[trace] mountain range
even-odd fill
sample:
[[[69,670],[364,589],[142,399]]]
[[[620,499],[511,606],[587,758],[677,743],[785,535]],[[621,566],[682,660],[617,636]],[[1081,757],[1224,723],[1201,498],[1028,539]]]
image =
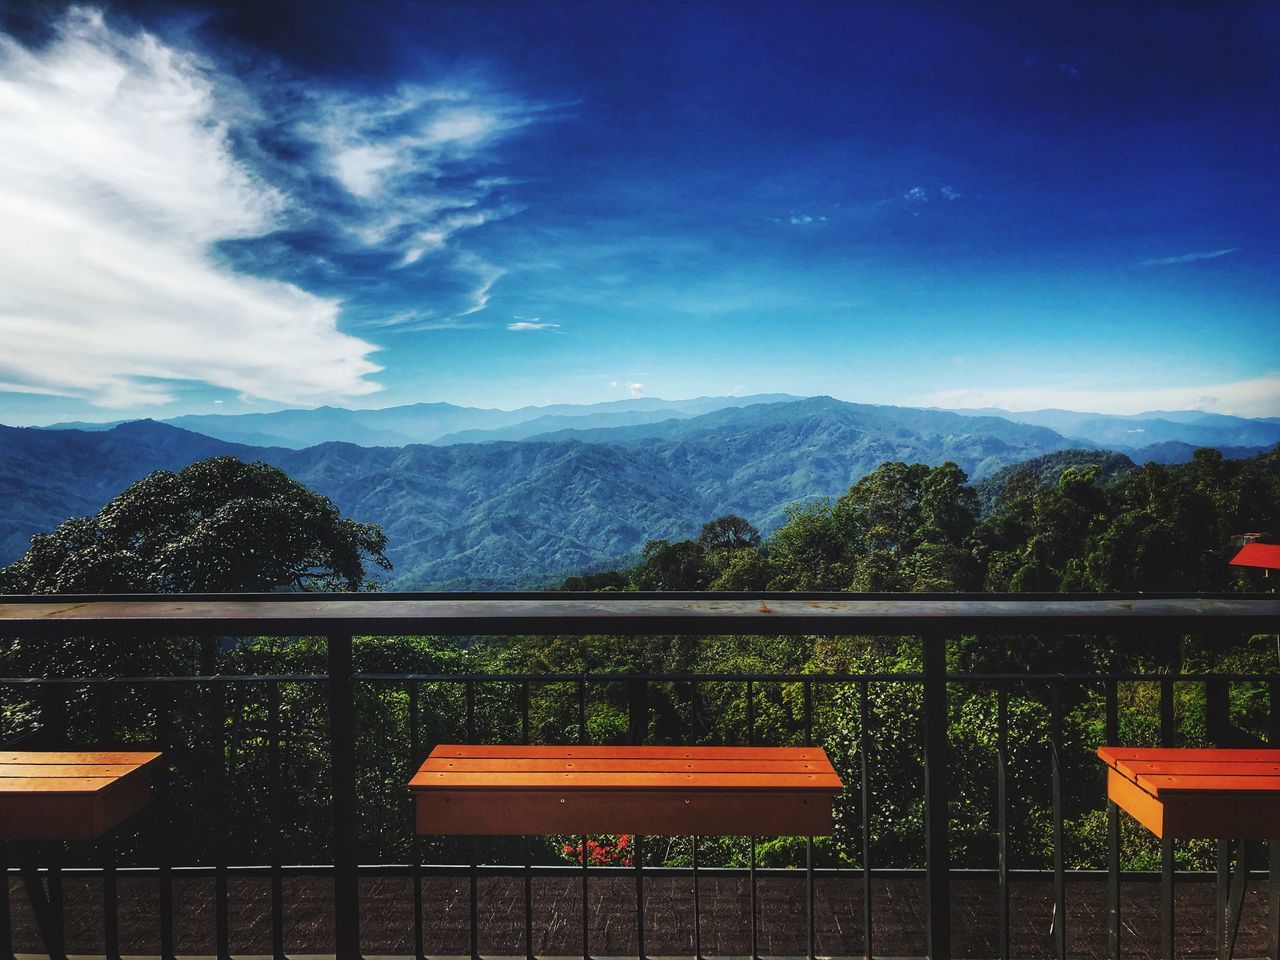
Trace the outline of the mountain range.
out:
[[[262,413],[185,415],[161,421],[167,424],[231,442],[299,449],[327,442],[345,442],[365,446],[401,446],[419,443],[441,444],[521,439],[559,429],[624,425],[695,416],[724,408],[801,399],[784,393],[736,397],[706,397],[675,401],[643,397],[587,405],[569,404],[524,407],[512,410],[467,407],[446,403],[419,403],[378,409],[354,410],[329,406]],[[103,423],[67,422],[50,425],[47,429],[109,430],[125,420]]]
[[[91,430],[0,427],[0,564],[22,555],[33,533],[51,529],[68,516],[92,514],[124,487],[155,469],[177,469],[197,459],[224,454],[270,463],[335,501],[346,515],[384,526],[395,568],[387,585],[396,589],[505,589],[547,584],[567,573],[614,563],[634,555],[647,539],[691,537],[706,520],[728,513],[742,514],[766,532],[782,523],[789,505],[839,493],[884,461],[956,462],[978,482],[1018,462],[1091,445],[1050,428],[994,415],[847,403],[827,398],[743,397],[671,402],[644,400],[607,405],[488,412],[436,404],[375,411],[291,411],[242,417],[188,418],[226,434],[220,438],[170,423],[135,421]],[[329,430],[355,431],[368,414],[377,414],[375,430],[402,436],[434,436],[434,442],[363,445],[333,439],[301,448],[302,438]],[[1272,429],[1226,424],[1226,438],[1263,441],[1228,452],[1247,456],[1280,440],[1280,422],[1242,421]],[[1187,441],[1165,440],[1165,456],[1185,460],[1193,446]],[[245,443],[233,438],[288,434],[289,444]]]
[[[805,399],[785,394],[765,394],[739,397],[704,397],[675,401],[645,397],[585,405],[565,404],[507,410],[465,407],[446,403],[423,403],[368,410],[325,407],[247,414],[182,415],[161,422],[230,442],[298,449],[334,441],[373,447],[427,443],[439,445],[572,437],[592,442],[603,436],[598,431],[691,419],[720,410]],[[1242,454],[1247,448],[1268,447],[1280,441],[1280,418],[1251,419],[1196,411],[1156,411],[1133,415],[1114,415],[1051,409],[1021,412],[992,408],[945,411],[976,418],[992,418],[1051,429],[1082,448],[1103,447],[1130,454],[1143,461],[1178,462],[1187,458],[1196,447],[1211,446]],[[46,429],[104,430],[119,425],[122,421],[106,423],[71,422],[54,424]],[[866,409],[907,411],[915,408],[856,405]]]

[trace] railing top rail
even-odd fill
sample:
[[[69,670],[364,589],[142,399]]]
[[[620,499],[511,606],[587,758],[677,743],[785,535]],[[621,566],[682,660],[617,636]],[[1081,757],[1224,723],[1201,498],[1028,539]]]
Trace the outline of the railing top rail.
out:
[[[437,634],[444,635],[726,634],[799,635],[1006,633],[1130,633],[1169,629],[1187,633],[1280,631],[1280,598],[1267,595],[1051,596],[793,594],[452,594],[275,594],[224,596],[148,595],[103,597],[70,596],[0,597],[0,635],[150,634],[155,635]]]

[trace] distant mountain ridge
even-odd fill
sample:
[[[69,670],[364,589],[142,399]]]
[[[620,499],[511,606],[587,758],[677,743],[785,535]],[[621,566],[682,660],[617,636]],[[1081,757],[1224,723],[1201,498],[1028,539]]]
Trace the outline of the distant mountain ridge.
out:
[[[1280,418],[1251,419],[1198,411],[1154,411],[1133,415],[1102,414],[1052,409],[1016,412],[992,408],[955,410],[965,416],[995,416],[1021,423],[1047,427],[1067,437],[1087,441],[1091,444],[1127,452],[1159,454],[1159,444],[1177,443],[1195,447],[1269,448],[1280,441]],[[1156,455],[1148,458],[1169,462]]]
[[[512,410],[465,407],[447,403],[421,403],[369,410],[354,410],[330,406],[263,413],[182,415],[161,422],[230,442],[300,449],[328,442],[346,442],[366,446],[403,446],[416,443],[447,443],[520,438],[566,426],[601,426],[675,417],[691,417],[723,408],[801,399],[784,393],[749,396],[705,397],[674,401],[642,397],[586,405],[564,404],[525,407]],[[105,430],[118,425],[121,421],[104,424],[72,422],[54,424],[44,429]],[[521,430],[521,424],[549,420],[550,425]],[[573,421],[560,424],[558,417]]]
[[[441,445],[574,436],[587,442],[598,442],[603,435],[585,432],[692,419],[719,410],[807,399],[784,394],[763,394],[739,397],[704,397],[676,401],[645,397],[590,404],[561,404],[505,410],[467,407],[444,403],[422,403],[372,410],[325,407],[256,414],[210,414],[178,416],[162,422],[229,442],[300,449],[328,442],[346,442],[368,447],[428,443]],[[970,432],[989,428],[991,418],[1050,429],[1082,446],[1120,450],[1144,461],[1177,462],[1198,446],[1229,448],[1236,454],[1269,448],[1280,441],[1280,418],[1252,419],[1193,411],[1158,411],[1126,416],[1050,409],[1017,413],[993,408],[944,411],[988,422],[959,430]],[[104,430],[119,424],[54,423],[49,429]],[[904,422],[913,408],[852,404],[867,410],[901,410]]]
[[[707,519],[729,513],[742,514],[766,532],[781,524],[790,505],[840,493],[884,461],[956,462],[977,481],[1015,464],[1079,446],[1050,428],[943,411],[853,404],[820,397],[776,403],[753,402],[696,415],[659,408],[629,413],[667,413],[662,420],[609,427],[571,426],[527,439],[468,443],[369,446],[333,441],[301,449],[236,443],[153,421],[137,421],[99,432],[0,427],[0,565],[21,556],[32,534],[51,529],[69,516],[92,514],[124,487],[155,469],[175,469],[205,457],[224,454],[275,464],[309,487],[331,498],[349,517],[382,524],[390,540],[389,554],[396,567],[388,586],[399,589],[505,589],[544,585],[561,575],[628,558],[648,539],[692,536]],[[547,414],[553,423],[592,421],[596,413]]]

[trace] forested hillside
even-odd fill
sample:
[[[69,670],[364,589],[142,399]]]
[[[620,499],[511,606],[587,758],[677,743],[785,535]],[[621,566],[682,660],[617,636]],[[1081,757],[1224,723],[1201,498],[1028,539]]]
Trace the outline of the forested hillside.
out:
[[[231,444],[155,422],[138,422],[99,432],[0,429],[0,482],[11,504],[0,518],[0,563],[18,557],[32,534],[52,528],[68,516],[93,513],[115,493],[155,469],[175,469],[203,457],[227,454],[277,465],[348,512],[387,530],[395,571],[388,585],[408,589],[529,586],[638,552],[646,538],[691,536],[708,516],[741,512],[765,530],[778,526],[790,504],[838,492],[885,460],[954,461],[978,475],[1067,445],[1051,431],[992,418],[966,418],[950,413],[856,406],[822,398],[791,403],[758,404],[645,427],[623,427],[580,438],[442,446],[365,447],[333,442],[301,450]]]
[[[1038,458],[1004,470],[976,488],[953,462],[936,466],[888,462],[857,481],[843,495],[792,506],[784,524],[764,539],[744,517],[726,516],[707,522],[696,539],[647,541],[640,563],[624,570],[588,573],[565,582],[569,589],[854,591],[865,592],[1064,592],[1217,591],[1248,588],[1253,574],[1228,565],[1242,530],[1270,536],[1280,530],[1280,450],[1237,462],[1204,448],[1188,464],[1172,467],[1152,463],[1140,468],[1121,455],[1075,451]]]

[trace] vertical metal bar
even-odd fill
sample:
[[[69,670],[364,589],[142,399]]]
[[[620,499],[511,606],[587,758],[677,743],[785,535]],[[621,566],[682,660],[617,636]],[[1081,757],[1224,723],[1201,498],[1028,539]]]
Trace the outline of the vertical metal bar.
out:
[[[120,955],[119,941],[118,886],[115,830],[103,834],[99,842],[103,873],[102,893],[103,905],[104,952],[107,960],[118,960]],[[113,712],[115,692],[114,679],[108,679],[97,687],[97,739],[102,748],[109,749],[115,745]]]
[[[584,960],[590,960],[590,948],[589,929],[590,921],[588,875],[587,836],[582,834],[579,838],[582,875],[581,892],[581,934],[582,952]],[[579,743],[585,745],[588,741],[586,718],[586,673],[577,682],[577,686]]]
[[[1229,960],[1226,945],[1226,931],[1231,861],[1229,840],[1219,838],[1217,845],[1215,888],[1215,955],[1218,960]]]
[[[355,688],[352,634],[344,632],[328,634],[328,689],[332,783],[332,848],[334,867],[334,909],[335,953],[338,960],[357,960],[360,956],[360,937],[356,771]]]
[[[530,837],[526,835],[523,839],[525,865],[524,876],[524,933],[526,960],[533,960],[534,956],[533,931],[532,862],[532,846]],[[530,743],[530,683],[526,680],[521,684],[520,697],[522,742],[526,745]]]
[[[648,736],[648,700],[647,681],[643,679],[631,679],[628,686],[630,725],[630,743],[641,745]],[[643,870],[643,838],[638,834],[632,837],[633,846],[632,851],[636,890],[636,914],[637,956],[643,960],[645,956],[645,933]],[[585,863],[587,856],[584,843],[583,858]]]
[[[469,843],[470,851],[470,858],[468,875],[469,891],[469,937],[470,955],[473,960],[480,960],[479,945],[478,888],[478,839],[472,836]],[[465,695],[466,727],[467,743],[477,743],[476,720],[476,692],[474,680],[465,680],[464,685]]]
[[[210,749],[212,753],[212,776],[216,810],[215,819],[217,834],[214,840],[215,931],[216,951],[219,960],[230,960],[229,925],[228,844],[223,842],[229,825],[227,810],[228,799],[226,785],[227,778],[225,729],[226,719],[226,688],[224,679],[214,677],[207,688],[208,698]]]
[[[750,919],[750,939],[749,943],[751,960],[758,960],[758,904],[757,881],[757,851],[756,837],[753,836],[749,838],[749,883],[750,895],[749,899]]]
[[[1053,830],[1054,942],[1055,952],[1058,960],[1066,960],[1067,939],[1066,933],[1065,854],[1064,846],[1063,775],[1062,741],[1063,731],[1063,681],[1053,681],[1051,685],[1051,778]]]
[[[869,769],[869,755],[871,740],[869,727],[871,721],[868,682],[864,680],[859,683],[859,743],[858,752],[860,760],[860,823],[862,871],[863,875],[862,901],[864,950],[866,957],[871,958],[874,954],[870,849],[871,807]]]
[[[692,838],[692,869],[694,916],[694,960],[702,960],[701,940],[699,872],[699,861],[698,838],[695,834]]]
[[[9,842],[0,838],[0,960],[12,960],[14,955],[12,937],[12,924],[10,900],[9,855]]]
[[[1160,914],[1160,938],[1161,956],[1168,960],[1174,960],[1175,938],[1174,883],[1175,877],[1174,840],[1166,838],[1161,840],[1161,891]],[[1173,679],[1165,676],[1160,682],[1160,731],[1161,747],[1174,746],[1175,734],[1173,695]]]
[[[1280,839],[1272,838],[1267,841],[1268,853],[1268,921],[1267,954],[1268,960],[1280,960]],[[1273,680],[1268,682],[1268,714],[1267,741],[1271,747],[1280,747],[1280,681]]]
[[[635,873],[636,895],[636,915],[637,957],[641,960],[645,960],[646,956],[645,943],[645,911],[643,869],[643,852],[642,839],[641,835],[634,835],[633,840],[633,861]],[[584,862],[586,857],[584,849]]]
[[[53,843],[50,847],[47,885],[49,913],[51,922],[53,942],[49,945],[51,960],[62,960],[66,957],[65,940],[65,908],[62,872],[63,843]]]
[[[998,864],[998,960],[1010,960],[1009,876],[1008,843],[1009,838],[1008,819],[1008,688],[1002,683],[997,690],[997,785]]]
[[[104,947],[106,960],[120,960],[117,868],[116,834],[112,829],[102,836],[99,842],[103,873],[103,909]]]
[[[748,838],[749,844],[749,899],[750,923],[749,956],[754,960],[758,959],[758,926],[757,843],[755,835]],[[746,702],[747,737],[748,745],[755,746],[755,726],[754,685],[752,679],[747,679],[745,688]]]
[[[66,704],[67,694],[63,693],[64,685],[52,683],[42,683],[40,687],[41,716],[40,725],[41,736],[46,742],[55,747],[60,746],[67,740],[67,717]]]
[[[12,937],[12,925],[10,899],[9,855],[9,842],[0,838],[0,960],[12,960],[14,955]]]
[[[172,729],[173,719],[172,711],[173,699],[169,684],[153,683],[153,696],[158,697],[156,729],[157,745],[164,756],[154,783],[158,799],[154,806],[155,816],[154,824],[158,835],[160,953],[162,960],[174,960],[176,954],[173,879],[172,875],[174,818],[172,756],[174,738]]]
[[[805,858],[806,882],[806,939],[807,957],[812,960],[816,957],[815,881],[814,876],[814,839],[812,835],[806,837]],[[802,682],[804,742],[806,746],[813,746],[812,719],[812,683],[807,679]]]
[[[647,682],[642,679],[631,679],[628,683],[629,743],[633,745],[643,744],[647,738],[649,713]]]
[[[589,859],[587,852],[587,836],[582,834],[579,838],[579,852],[581,863],[581,933],[582,948],[584,960],[590,960],[590,940],[589,936],[590,914],[588,879]]]
[[[284,942],[282,852],[280,835],[284,827],[282,793],[282,778],[280,748],[280,725],[281,693],[279,683],[274,681],[267,687],[268,703],[267,729],[269,774],[270,838],[271,874],[270,879],[272,953],[274,960],[285,960]]]
[[[950,869],[948,828],[947,771],[949,762],[946,639],[943,633],[931,632],[923,635],[923,738],[927,912],[927,947],[929,960],[951,960]]]
[[[423,925],[422,842],[416,828],[416,809],[411,801],[410,808],[411,849],[413,865],[412,886],[415,960],[425,960],[425,949]],[[408,687],[410,742],[410,771],[415,770],[423,761],[420,736],[421,719],[420,714],[420,691],[418,682],[409,682]]]
[[[1121,960],[1121,926],[1120,830],[1119,807],[1112,801],[1108,799],[1107,808],[1108,851],[1108,929],[1109,957],[1113,960]],[[1108,679],[1105,683],[1105,704],[1104,737],[1107,745],[1117,745],[1119,740],[1118,721],[1118,682]]]

